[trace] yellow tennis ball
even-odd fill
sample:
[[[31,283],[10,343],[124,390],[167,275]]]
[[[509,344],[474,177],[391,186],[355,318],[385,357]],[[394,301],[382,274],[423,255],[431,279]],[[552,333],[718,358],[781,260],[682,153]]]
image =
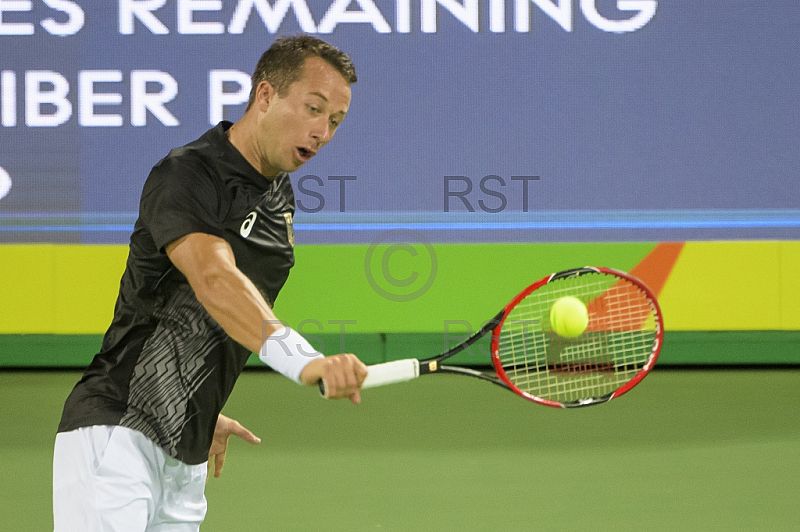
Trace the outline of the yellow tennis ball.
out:
[[[571,338],[577,337],[584,332],[588,324],[588,312],[586,306],[577,298],[570,296],[566,296],[558,299],[551,308],[550,313],[550,321],[552,330],[562,337]]]

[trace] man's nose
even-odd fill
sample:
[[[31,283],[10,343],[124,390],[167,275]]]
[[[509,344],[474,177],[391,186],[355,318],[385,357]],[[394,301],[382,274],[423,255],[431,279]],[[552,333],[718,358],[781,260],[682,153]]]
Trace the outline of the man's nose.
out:
[[[326,144],[330,140],[331,132],[330,124],[326,117],[326,119],[322,120],[315,124],[311,131],[311,136],[320,146]]]

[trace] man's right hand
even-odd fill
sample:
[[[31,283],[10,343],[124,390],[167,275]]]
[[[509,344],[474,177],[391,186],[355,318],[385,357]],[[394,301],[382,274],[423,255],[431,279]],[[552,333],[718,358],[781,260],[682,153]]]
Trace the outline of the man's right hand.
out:
[[[359,390],[367,376],[367,368],[354,354],[342,354],[328,357],[315,359],[308,363],[299,376],[302,383],[311,386],[317,386],[321,379],[325,384],[326,396],[331,399],[348,398],[355,404],[361,403]]]

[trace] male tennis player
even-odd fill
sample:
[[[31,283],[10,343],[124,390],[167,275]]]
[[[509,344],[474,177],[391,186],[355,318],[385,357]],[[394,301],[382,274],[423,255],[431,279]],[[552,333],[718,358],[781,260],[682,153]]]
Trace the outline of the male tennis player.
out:
[[[255,444],[259,439],[237,422],[219,414],[252,351],[269,366],[300,384],[313,385],[324,378],[329,396],[360,402],[359,389],[367,373],[364,365],[352,354],[325,357],[315,351],[298,333],[281,324],[271,309],[294,263],[292,223],[294,196],[288,174],[316,155],[333,136],[348,110],[356,74],[349,56],[310,35],[277,40],[261,58],[255,70],[249,104],[243,118],[233,125],[224,121],[193,142],[172,152],[155,166],[145,184],[114,316],[99,352],[67,400],[56,439],[54,458],[54,518],[56,531],[197,531],[206,513],[204,486],[213,461],[219,475],[231,433]]]

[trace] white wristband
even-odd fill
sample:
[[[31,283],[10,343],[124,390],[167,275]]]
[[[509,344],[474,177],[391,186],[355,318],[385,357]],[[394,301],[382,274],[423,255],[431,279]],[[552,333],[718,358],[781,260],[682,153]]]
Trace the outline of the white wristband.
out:
[[[283,375],[301,385],[300,374],[307,364],[315,359],[324,357],[324,355],[316,351],[305,338],[289,327],[282,327],[270,335],[262,345],[259,355],[261,361]]]

